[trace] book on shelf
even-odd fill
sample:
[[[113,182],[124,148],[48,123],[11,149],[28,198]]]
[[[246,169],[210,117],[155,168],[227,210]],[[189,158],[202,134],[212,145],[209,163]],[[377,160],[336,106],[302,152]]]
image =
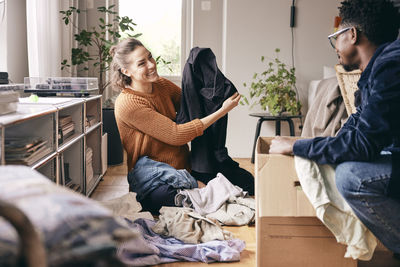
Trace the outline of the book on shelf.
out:
[[[60,162],[59,161],[60,167],[60,184],[65,185],[65,177],[64,160],[64,156],[62,153],[59,158]]]
[[[93,152],[92,148],[88,147],[86,149],[86,184],[88,185],[93,178],[94,177],[93,164]]]
[[[88,128],[96,124],[96,117],[93,115],[87,115],[86,118],[86,128]]]
[[[48,140],[43,140],[39,138],[14,137],[13,137],[6,137],[5,140],[5,159],[7,164],[16,164],[31,165],[41,159],[47,155],[51,153],[51,149],[46,145]]]
[[[64,184],[66,186],[70,186],[68,185],[72,184],[72,179],[70,178],[69,171],[69,163],[64,161],[64,156],[63,159],[63,168]]]
[[[72,116],[70,115],[66,115],[64,116],[59,116],[59,124],[61,127],[66,124],[70,122],[72,122]]]
[[[63,143],[66,139],[72,136],[75,132],[75,124],[72,120],[72,116],[71,115],[68,115],[64,116],[59,116],[59,123],[58,136],[58,140],[59,144]]]
[[[72,183],[67,187],[77,192],[81,192],[81,186],[78,184]]]

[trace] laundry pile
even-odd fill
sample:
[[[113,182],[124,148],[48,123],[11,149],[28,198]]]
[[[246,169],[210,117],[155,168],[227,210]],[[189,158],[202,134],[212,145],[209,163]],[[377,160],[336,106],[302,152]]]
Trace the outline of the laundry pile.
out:
[[[151,214],[147,212],[141,212],[141,205],[136,200],[136,193],[131,192],[124,196],[119,198],[103,202],[102,205],[112,210],[114,215],[124,217],[129,227],[134,231],[140,233],[139,237],[123,243],[119,247],[117,255],[122,262],[130,266],[141,266],[180,261],[198,261],[206,263],[240,261],[240,253],[245,247],[245,242],[235,238],[231,232],[223,229],[220,225],[244,225],[254,222],[255,210],[255,203],[253,198],[247,197],[247,193],[237,186],[233,185],[220,173],[203,188],[181,190],[176,197],[175,204],[181,207],[169,207],[165,206],[160,209],[158,220],[154,220]]]

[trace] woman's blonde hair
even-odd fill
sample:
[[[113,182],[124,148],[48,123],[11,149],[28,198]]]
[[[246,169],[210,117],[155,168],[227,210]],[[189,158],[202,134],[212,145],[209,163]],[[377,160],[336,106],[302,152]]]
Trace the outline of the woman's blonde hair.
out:
[[[113,89],[123,90],[126,86],[130,85],[132,81],[130,77],[122,73],[121,69],[123,68],[127,69],[131,63],[128,58],[128,55],[132,52],[138,47],[143,47],[143,44],[138,40],[133,38],[129,38],[120,42],[116,45],[110,48],[110,54],[113,58],[111,65],[111,82]]]

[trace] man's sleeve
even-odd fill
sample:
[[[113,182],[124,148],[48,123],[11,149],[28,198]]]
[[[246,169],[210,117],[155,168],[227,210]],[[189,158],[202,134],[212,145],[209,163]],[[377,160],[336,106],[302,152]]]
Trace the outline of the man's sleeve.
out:
[[[359,110],[339,133],[336,137],[319,137],[312,139],[297,140],[292,150],[295,155],[311,159],[321,164],[334,164],[346,161],[371,161],[378,155],[383,148],[391,144],[394,136],[400,136],[400,68],[399,59],[395,58],[379,64],[375,64],[372,73],[369,91],[370,95],[367,99],[363,99],[363,108]]]

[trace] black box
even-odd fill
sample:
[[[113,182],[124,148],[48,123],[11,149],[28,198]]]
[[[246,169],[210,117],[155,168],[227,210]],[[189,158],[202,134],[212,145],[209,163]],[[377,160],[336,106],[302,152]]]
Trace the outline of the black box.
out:
[[[8,81],[8,73],[6,72],[0,72],[0,79],[7,79]]]

